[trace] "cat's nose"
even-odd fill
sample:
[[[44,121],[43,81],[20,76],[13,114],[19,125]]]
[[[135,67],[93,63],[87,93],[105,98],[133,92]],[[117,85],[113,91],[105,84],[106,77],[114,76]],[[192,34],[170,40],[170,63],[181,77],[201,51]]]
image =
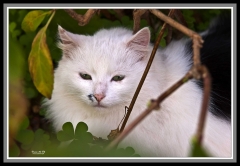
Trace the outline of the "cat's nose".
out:
[[[99,103],[105,96],[104,94],[94,94],[94,96]]]

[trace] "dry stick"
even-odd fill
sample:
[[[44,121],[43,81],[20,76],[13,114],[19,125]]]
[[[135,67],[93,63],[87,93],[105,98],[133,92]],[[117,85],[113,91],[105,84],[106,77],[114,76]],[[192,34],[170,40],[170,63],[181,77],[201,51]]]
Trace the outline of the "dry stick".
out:
[[[181,24],[165,15],[161,12],[159,10],[153,9],[149,9],[149,11],[159,18],[173,27],[177,29],[191,38],[192,38],[194,34],[195,35],[199,36],[200,43],[202,43],[203,42],[200,36],[195,32],[189,29]]]
[[[201,45],[203,42],[203,41],[200,35],[193,31],[187,28],[181,24],[165,15],[161,12],[158,10],[154,9],[150,9],[149,11],[159,18],[173,27],[177,29],[188,36],[193,39],[193,43],[194,42],[197,44],[193,44],[193,50],[194,48],[193,57],[194,65],[200,65],[200,50],[195,48],[201,47]]]
[[[148,10],[142,9],[135,9],[133,12],[133,21],[134,19],[133,34],[135,34],[140,28],[140,24],[141,16]]]
[[[118,19],[119,19],[124,16],[124,9],[114,9],[115,13],[116,12]]]
[[[200,56],[200,49],[202,46],[203,40],[200,38],[202,37],[197,34],[193,34],[193,47],[192,45],[193,49],[193,60],[194,66],[198,66],[201,65]],[[201,76],[199,72],[196,72],[197,75],[193,76],[197,79],[200,79]]]
[[[201,65],[200,56],[200,49],[202,46],[203,41],[200,35],[199,35],[195,32],[187,28],[175,21],[169,18],[159,11],[157,10],[148,10],[152,13],[173,27],[179,30],[188,36],[192,38],[193,42],[193,67],[191,71],[195,79],[200,79],[201,77],[204,78],[204,96],[201,109],[199,123],[197,131],[197,141],[200,145],[202,139],[203,131],[205,122],[208,103],[210,97],[211,83],[211,77],[206,67]]]
[[[186,27],[187,27],[187,23],[184,18],[180,10],[179,9],[175,9],[175,11],[174,15],[179,22]]]
[[[72,18],[78,21],[78,25],[81,26],[83,26],[87,24],[95,13],[99,11],[99,9],[91,9],[87,10],[87,11],[82,17],[82,15],[77,13],[72,9],[64,9],[64,11],[68,13]]]
[[[186,27],[188,27],[187,23],[184,18],[181,11],[179,10],[181,9],[176,9],[174,15],[175,17],[178,21],[179,22]],[[182,38],[184,36],[183,33],[179,33],[178,36],[178,38]]]
[[[207,114],[207,110],[209,103],[211,88],[211,77],[209,72],[208,71],[207,66],[206,68],[203,64],[202,66],[200,66],[201,73],[204,83],[204,89],[203,100],[201,109],[201,113],[199,118],[199,122],[196,135],[197,142],[200,146],[201,145],[203,136],[203,132],[206,119]]]
[[[168,33],[165,39],[166,39],[166,43],[167,45],[171,42],[172,38],[172,28],[168,23]]]
[[[150,68],[156,52],[158,48],[159,44],[164,32],[164,30],[166,27],[167,23],[164,23],[160,32],[157,39],[153,49],[147,65],[141,79],[135,92],[132,100],[128,108],[128,111],[121,127],[120,131],[121,133],[124,129],[128,119],[130,115],[136,100],[139,93],[144,82],[148,72]],[[170,9],[169,16],[171,17],[173,15],[174,11],[174,9],[172,9],[171,11]]]
[[[177,82],[171,87],[161,95],[155,100],[152,100],[150,104],[146,110],[141,114],[118,136],[111,142],[109,144],[106,148],[105,150],[107,151],[110,150],[118,145],[119,142],[142,120],[153,110],[155,109],[159,109],[159,106],[161,102],[176,90],[182,85],[188,81],[189,79],[193,78],[192,72],[188,72],[184,77]]]

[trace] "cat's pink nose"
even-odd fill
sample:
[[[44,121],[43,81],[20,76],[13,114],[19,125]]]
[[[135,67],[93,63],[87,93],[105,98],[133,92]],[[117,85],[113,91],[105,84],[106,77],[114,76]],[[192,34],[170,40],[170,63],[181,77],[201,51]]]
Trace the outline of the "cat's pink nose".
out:
[[[99,103],[105,96],[104,94],[94,94],[94,96]]]

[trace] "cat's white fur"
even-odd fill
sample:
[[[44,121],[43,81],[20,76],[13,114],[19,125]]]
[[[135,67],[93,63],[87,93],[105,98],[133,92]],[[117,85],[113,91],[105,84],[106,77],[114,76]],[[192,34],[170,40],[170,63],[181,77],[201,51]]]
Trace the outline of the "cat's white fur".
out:
[[[150,32],[148,28],[143,28],[133,36],[131,31],[123,28],[102,29],[92,36],[86,36],[74,34],[68,32],[59,26],[59,34],[61,41],[58,46],[63,50],[63,56],[54,74],[54,87],[51,100],[45,100],[45,103],[48,107],[47,114],[47,118],[51,119],[54,127],[56,131],[61,130],[64,123],[70,121],[75,125],[81,121],[85,122],[88,126],[89,131],[94,135],[106,139],[110,131],[117,128],[125,113],[125,106],[129,106],[134,93],[145,68],[153,47],[149,44],[150,38]],[[190,151],[190,144],[192,136],[196,133],[202,99],[202,91],[193,81],[189,81],[168,97],[161,104],[161,110],[150,113],[119,145],[123,147],[129,146],[133,147],[140,156],[163,157],[187,157]],[[191,56],[186,56],[184,49],[186,40],[171,42],[166,49],[159,49],[157,52],[146,79],[135,104],[127,125],[138,116],[146,109],[147,103],[150,99],[155,99],[177,81],[184,76],[191,66],[190,60]],[[204,132],[203,144],[213,156],[224,157],[232,157],[231,128],[231,124],[215,117],[209,112]],[[88,97],[89,94],[104,94],[105,96],[101,101],[102,107],[94,107],[97,103],[96,98],[91,101]],[[126,77],[121,81],[118,82],[110,80],[116,75],[123,75]],[[79,73],[91,74],[92,80],[85,80],[80,77]]]

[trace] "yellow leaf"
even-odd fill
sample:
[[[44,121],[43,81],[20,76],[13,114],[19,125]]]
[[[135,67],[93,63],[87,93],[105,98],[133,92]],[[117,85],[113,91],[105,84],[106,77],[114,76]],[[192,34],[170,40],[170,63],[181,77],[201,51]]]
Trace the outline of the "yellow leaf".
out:
[[[37,28],[41,23],[44,19],[46,15],[50,14],[52,11],[45,12],[41,10],[33,10],[35,11],[30,11],[24,18],[21,25],[23,30],[26,32],[28,32],[35,31]]]
[[[49,23],[54,14],[55,13],[53,13],[47,24],[38,32],[33,41],[31,51],[28,60],[29,66],[29,70],[35,86],[40,93],[44,96],[50,99],[51,97],[53,86],[53,66],[51,57],[50,52],[48,46],[46,42],[46,30]]]

